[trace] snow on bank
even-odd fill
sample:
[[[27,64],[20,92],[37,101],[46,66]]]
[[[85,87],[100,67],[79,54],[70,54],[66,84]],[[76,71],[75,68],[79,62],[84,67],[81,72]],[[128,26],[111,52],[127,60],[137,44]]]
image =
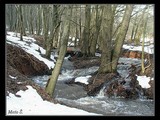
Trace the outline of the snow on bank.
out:
[[[125,49],[128,49],[132,51],[142,51],[142,46],[138,46],[126,45],[127,44],[123,45],[124,50]],[[144,48],[144,52],[151,54],[154,54],[154,45],[152,44],[148,46],[145,46]]]
[[[149,85],[149,81],[152,80],[154,80],[149,77],[143,76],[137,76],[137,80],[139,81],[139,86],[140,84],[142,88],[150,88],[152,86]]]
[[[37,91],[30,86],[27,86],[28,89],[25,91],[23,91],[21,90],[16,93],[16,95],[20,95],[22,97],[17,97],[13,94],[11,93],[10,92],[8,97],[7,95],[6,114],[7,115],[26,115],[49,115],[53,116],[60,115],[94,115],[101,115],[99,114],[91,113],[86,111],[75,108],[68,107],[60,104],[56,104],[46,101],[44,101],[41,97],[37,92]]]
[[[89,75],[85,77],[77,77],[75,80],[75,82],[78,82],[86,84],[87,85],[88,83],[89,85],[88,80],[91,76],[92,75]]]
[[[42,51],[41,52],[41,54],[45,54],[46,50],[41,47],[33,42],[37,41],[34,39],[35,38],[23,36],[23,41],[20,41],[20,38],[18,33],[16,38],[16,33],[12,32],[7,32],[6,38],[6,42],[9,44],[10,44],[20,47],[28,53],[33,55],[38,59],[41,61],[42,61],[47,65],[49,69],[52,68],[54,68],[54,64],[55,66],[54,61],[56,61],[52,58],[54,58],[51,54],[51,57],[53,61],[51,61],[41,56],[39,51],[38,50]]]

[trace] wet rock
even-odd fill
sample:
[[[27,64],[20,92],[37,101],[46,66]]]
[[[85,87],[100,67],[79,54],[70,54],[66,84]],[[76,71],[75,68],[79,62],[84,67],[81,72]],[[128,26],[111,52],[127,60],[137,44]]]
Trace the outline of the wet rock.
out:
[[[92,76],[89,80],[89,84],[85,87],[85,91],[86,90],[88,95],[90,96],[94,96],[97,95],[104,85],[105,84],[108,82],[109,82],[118,77],[120,76],[116,73],[108,73],[106,74],[96,74]]]
[[[140,96],[139,95],[138,91],[134,88],[129,88],[131,89],[126,89],[125,91],[126,95],[125,98],[134,99],[136,99]]]
[[[144,93],[144,97],[145,96],[149,99],[153,99],[154,97],[154,80],[150,80],[149,83],[151,87],[146,89],[143,89]]]

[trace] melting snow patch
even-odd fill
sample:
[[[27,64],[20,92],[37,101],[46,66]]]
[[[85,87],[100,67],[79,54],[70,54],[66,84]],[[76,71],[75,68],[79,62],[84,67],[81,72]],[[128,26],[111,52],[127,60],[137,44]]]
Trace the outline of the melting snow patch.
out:
[[[17,77],[14,77],[10,75],[8,76],[13,79],[17,79]]]
[[[150,81],[150,77],[142,76],[137,76],[137,80],[138,80],[140,85],[141,85],[142,88],[150,88],[149,81]]]
[[[75,80],[75,82],[81,82],[79,83],[89,84],[88,81],[88,79],[92,76],[88,75],[90,76],[82,77],[77,77]]]

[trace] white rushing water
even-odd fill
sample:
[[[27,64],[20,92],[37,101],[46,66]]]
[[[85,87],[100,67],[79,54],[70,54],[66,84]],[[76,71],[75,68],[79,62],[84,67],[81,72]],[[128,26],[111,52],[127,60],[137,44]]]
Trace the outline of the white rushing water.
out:
[[[69,80],[72,78],[83,76],[86,76],[98,70],[98,67],[93,67],[86,69],[67,70],[62,71],[62,73],[59,77],[57,83],[55,95],[55,99],[59,100],[60,101],[69,106],[70,106],[82,109],[87,111],[105,115],[106,116],[153,116],[154,114],[154,101],[152,100],[142,99],[138,99],[134,100],[121,98],[115,97],[107,98],[109,97],[104,96],[104,88],[101,89],[98,95],[93,97],[91,96],[87,96],[86,92],[84,91],[82,86],[76,85],[74,84],[71,86],[65,84],[65,81]],[[129,72],[128,71],[129,66],[132,64],[136,65],[140,65],[141,62],[140,59],[123,58],[119,58],[119,63],[125,63],[123,64],[119,64],[118,67],[118,71],[120,75],[126,79]],[[45,86],[49,76],[44,75],[46,76],[39,76],[32,78],[34,81],[43,87]]]

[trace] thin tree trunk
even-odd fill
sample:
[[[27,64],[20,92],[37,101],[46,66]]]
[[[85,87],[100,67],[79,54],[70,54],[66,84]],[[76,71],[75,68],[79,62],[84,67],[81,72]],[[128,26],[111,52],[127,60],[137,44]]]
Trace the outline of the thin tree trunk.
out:
[[[126,7],[124,15],[122,22],[122,24],[119,32],[116,39],[116,43],[114,49],[112,59],[112,72],[116,72],[117,68],[117,65],[121,51],[122,46],[124,42],[125,37],[128,29],[131,16],[131,14],[133,10],[133,5],[126,5]]]
[[[34,34],[33,23],[33,14],[32,16],[33,9],[31,4],[30,8],[30,12],[29,10],[30,16],[30,26],[31,34]]]
[[[91,5],[86,5],[85,12],[85,27],[87,28],[84,28],[83,33],[83,45],[82,52],[85,58],[86,55],[87,57],[89,53],[89,43],[90,29],[90,11]]]
[[[143,34],[142,47],[142,54],[141,58],[142,56],[141,61],[141,65],[142,73],[143,75],[145,71],[144,60],[144,44],[146,32],[147,23],[148,19],[148,15],[147,13],[146,18],[144,21]]]
[[[43,11],[43,29],[44,41],[45,39],[43,46],[46,50],[47,41],[48,37],[48,31],[49,29],[47,23],[48,25],[48,21],[49,17],[48,19],[49,15],[49,12],[46,5],[42,5]]]
[[[133,24],[132,32],[131,33],[131,37],[130,42],[132,43],[134,39],[133,39],[135,31],[137,18],[137,14],[136,16]]]
[[[59,27],[60,23],[59,21],[58,23],[59,18],[58,17],[58,6],[57,5],[53,5],[53,10],[52,23],[52,27],[50,32],[50,36],[48,40],[47,38],[46,52],[46,56],[49,60],[50,59],[51,51],[53,43],[53,42],[55,35],[56,32],[58,27]]]
[[[37,28],[38,26],[37,35],[40,35],[41,31],[41,24],[42,26],[41,21],[42,21],[41,18],[42,18],[41,15],[42,10],[41,9],[41,5],[38,5],[38,24]]]
[[[90,52],[90,56],[95,56],[97,42],[97,38],[98,39],[101,26],[103,12],[103,8],[100,16],[100,11],[98,11],[98,6],[97,4],[95,10],[96,8],[96,21],[95,19],[96,23],[95,26],[97,27],[95,28],[96,30],[95,34],[93,35],[94,37],[92,41],[91,40]]]
[[[138,45],[140,41],[142,34],[142,29],[143,31],[142,27],[143,23],[142,22],[145,12],[147,8],[146,6],[143,11],[140,19],[137,25],[136,33],[135,37],[135,41],[136,45]]]
[[[19,5],[19,11],[20,15],[19,13],[20,19],[20,40],[23,40],[23,20],[22,11],[22,7],[23,6]]]
[[[54,71],[53,69],[52,74],[49,81],[48,82],[46,86],[46,89],[45,89],[48,94],[52,97],[53,97],[54,92],[57,80],[60,72],[61,66],[62,66],[65,55],[67,49],[67,45],[70,31],[70,20],[65,20],[65,29],[63,33],[62,42],[60,49],[59,55],[56,63],[55,66]],[[72,8],[69,6],[70,11],[71,9],[69,17],[71,18],[72,12]]]
[[[113,27],[111,23],[112,23],[112,9],[110,4],[109,4],[105,6],[104,9],[103,19],[102,32],[103,36],[102,41],[102,46],[103,50],[102,48],[101,62],[98,72],[101,73],[106,73],[111,72],[111,45],[112,31],[112,27]]]

